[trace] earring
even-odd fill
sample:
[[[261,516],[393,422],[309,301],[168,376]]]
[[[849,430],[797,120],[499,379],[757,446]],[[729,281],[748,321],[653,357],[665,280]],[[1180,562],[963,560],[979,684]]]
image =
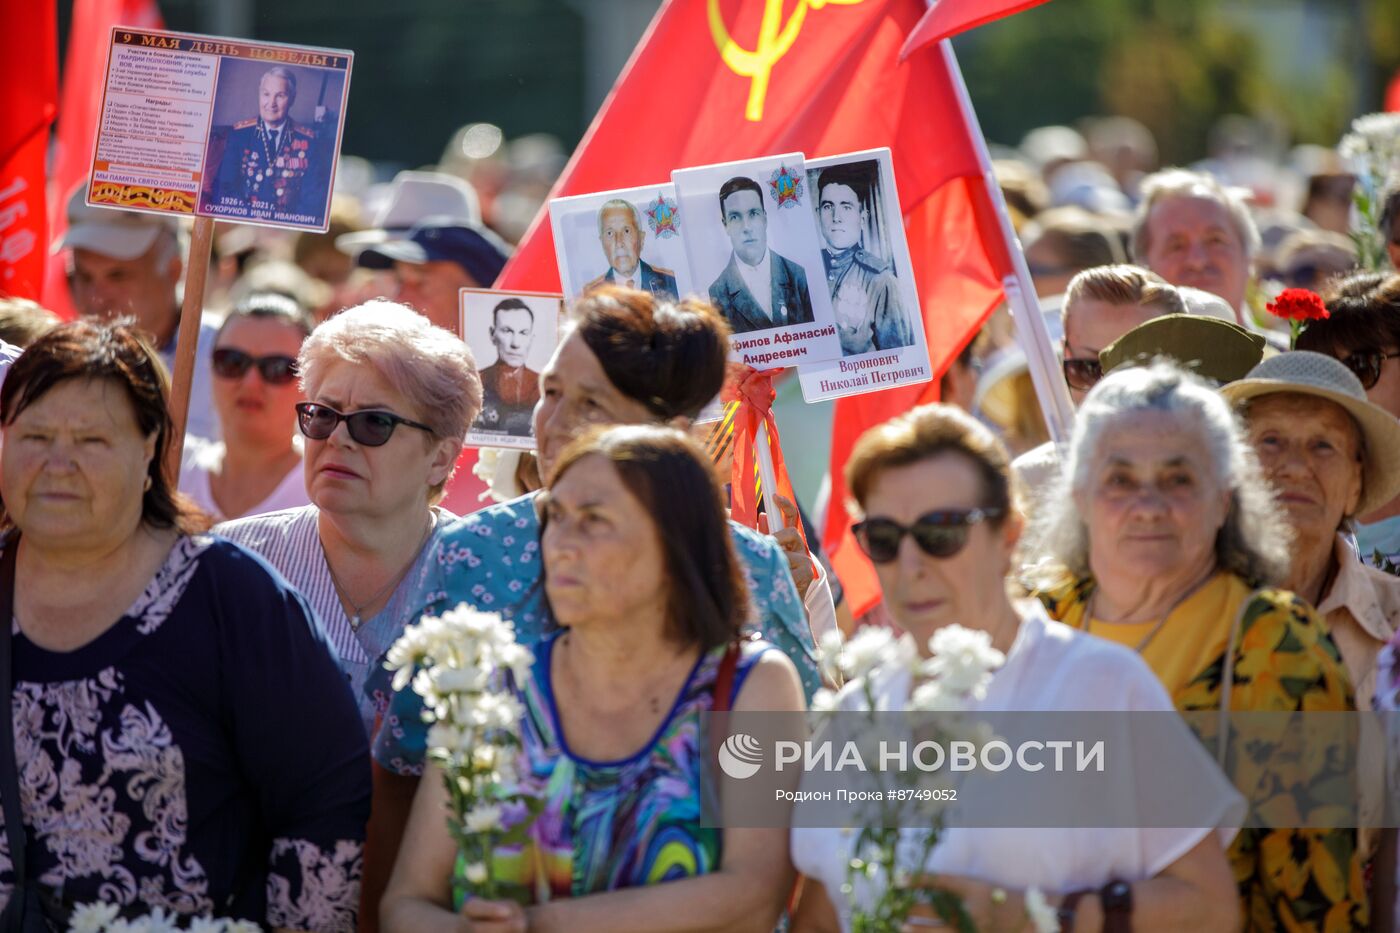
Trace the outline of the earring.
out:
[[[149,492],[153,484],[152,478],[148,475],[145,479],[143,487],[143,492]]]

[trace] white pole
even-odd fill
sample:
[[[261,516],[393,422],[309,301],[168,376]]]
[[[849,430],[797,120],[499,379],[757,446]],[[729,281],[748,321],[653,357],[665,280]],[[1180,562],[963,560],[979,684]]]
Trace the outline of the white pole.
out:
[[[1020,342],[1027,358],[1029,370],[1052,440],[1058,445],[1068,441],[1074,418],[1074,410],[1063,375],[1060,358],[1050,340],[1036,296],[1033,284],[1002,193],[992,168],[990,155],[950,41],[944,38],[939,44],[950,74],[967,132],[974,145],[982,175],[981,180],[993,205],[1014,271],[1002,281]]]
[[[782,513],[776,504],[777,483],[769,436],[764,422],[759,422],[755,439],[765,510],[768,520],[768,533],[773,534],[785,527]],[[744,477],[745,482],[751,481],[750,477]]]

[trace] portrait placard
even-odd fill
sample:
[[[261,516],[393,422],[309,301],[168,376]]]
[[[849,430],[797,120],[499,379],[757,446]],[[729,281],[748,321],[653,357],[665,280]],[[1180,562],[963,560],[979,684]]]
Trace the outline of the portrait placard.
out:
[[[459,293],[459,330],[476,359],[483,386],[483,409],[468,431],[466,446],[534,450],[533,411],[540,394],[540,373],[557,347],[564,298],[558,293],[513,292],[484,289],[462,289]]]
[[[672,173],[681,214],[686,224],[685,245],[696,289],[707,296],[732,325],[732,358],[758,369],[771,369],[838,358],[840,349],[821,260],[820,244],[802,154],[798,153],[678,170]]]
[[[890,149],[883,148],[806,161],[806,175],[811,195],[811,208],[821,236],[822,265],[841,346],[840,358],[797,368],[805,400],[811,402],[930,381],[932,377],[920,301],[914,279],[893,172]]]
[[[87,201],[90,205],[202,216],[247,223],[319,231],[327,230],[332,185],[340,147],[353,53],[343,50],[246,42],[242,40],[116,27],[113,31]]]
[[[673,185],[669,183],[550,200],[549,209],[560,278],[566,299],[573,300],[592,288],[605,283],[625,285],[673,299],[694,292],[684,245],[683,221],[677,204]]]

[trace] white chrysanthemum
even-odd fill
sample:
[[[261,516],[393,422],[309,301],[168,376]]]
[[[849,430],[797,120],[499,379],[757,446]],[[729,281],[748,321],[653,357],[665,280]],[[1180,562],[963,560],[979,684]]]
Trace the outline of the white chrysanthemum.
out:
[[[816,691],[812,698],[810,706],[811,711],[816,712],[829,712],[836,709],[837,693],[827,688],[821,688]]]
[[[192,920],[188,929],[188,933],[225,933],[228,924],[222,919],[216,919],[209,917],[199,917]]]
[[[853,638],[846,642],[838,655],[838,664],[842,673],[849,679],[864,677],[876,668],[880,667],[894,654],[896,639],[891,630],[878,626],[867,626],[860,629]]]
[[[464,875],[467,881],[473,884],[484,884],[488,879],[488,871],[485,864],[474,862],[465,866]]]
[[[933,656],[921,666],[921,673],[936,680],[948,691],[965,696],[980,698],[984,696],[992,672],[1005,662],[1005,654],[991,647],[991,637],[987,632],[969,629],[958,625],[948,625],[936,631],[928,643]]]
[[[937,679],[921,684],[915,688],[910,698],[910,711],[930,713],[955,712],[962,709],[964,705],[964,695],[950,690]]]
[[[1060,927],[1057,911],[1051,906],[1043,893],[1036,887],[1032,886],[1025,891],[1024,896],[1025,909],[1033,927],[1037,933],[1058,933]]]
[[[474,475],[485,484],[490,486],[495,477],[495,473],[503,450],[497,448],[479,447],[477,461],[473,466],[472,471]]]
[[[227,925],[227,933],[263,933],[261,927],[257,924],[250,921],[242,920],[236,921],[229,921]]]
[[[496,805],[488,804],[482,804],[475,807],[465,815],[463,822],[466,831],[470,833],[480,833],[496,831],[502,827],[502,808]]]
[[[178,923],[179,915],[173,912],[167,914],[163,908],[158,906],[148,915],[139,919],[136,923],[144,933],[180,933],[180,927]]]
[[[840,679],[840,671],[838,663],[844,641],[842,634],[839,629],[832,629],[823,634],[819,644],[819,652],[821,671],[824,677],[834,683],[838,683]]]
[[[101,933],[117,916],[119,909],[118,905],[103,903],[79,904],[71,916],[69,926],[69,933]]]

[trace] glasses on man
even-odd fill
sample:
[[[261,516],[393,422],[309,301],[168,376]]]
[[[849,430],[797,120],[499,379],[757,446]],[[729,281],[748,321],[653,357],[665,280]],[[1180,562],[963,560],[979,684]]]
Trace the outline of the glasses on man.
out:
[[[1102,362],[1096,357],[1091,358],[1067,358],[1062,361],[1065,380],[1071,389],[1089,391],[1103,376]]]
[[[966,510],[944,510],[929,512],[916,519],[912,525],[906,526],[887,518],[871,518],[853,525],[853,532],[861,549],[874,563],[884,564],[896,560],[903,537],[909,534],[921,550],[931,557],[944,559],[953,557],[966,546],[973,526],[984,521],[993,520],[1003,514],[1002,510],[974,508]]]
[[[1377,349],[1367,349],[1355,352],[1342,361],[1358,378],[1365,389],[1372,389],[1379,380],[1385,360],[1400,357],[1400,351],[1387,352]]]
[[[212,367],[215,374],[223,378],[232,379],[241,379],[251,368],[256,367],[263,381],[271,385],[282,385],[292,382],[297,376],[296,358],[284,355],[272,355],[257,357],[233,348],[219,348],[212,353]]]
[[[302,402],[295,405],[300,433],[313,440],[325,440],[331,436],[342,421],[346,423],[349,435],[355,442],[367,447],[377,447],[386,444],[400,424],[434,434],[433,429],[426,425],[384,410],[368,409],[346,414],[325,405],[309,402]]]

